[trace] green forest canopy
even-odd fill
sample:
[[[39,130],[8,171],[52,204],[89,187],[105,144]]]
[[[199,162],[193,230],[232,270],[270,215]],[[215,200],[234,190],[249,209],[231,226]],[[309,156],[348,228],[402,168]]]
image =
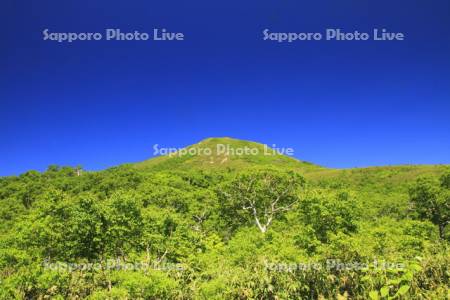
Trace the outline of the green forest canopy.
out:
[[[78,168],[51,166],[44,172],[30,171],[18,176],[0,177],[0,299],[348,299],[445,299],[449,296],[450,258],[449,247],[450,167],[445,165],[376,167],[361,169],[329,169],[281,155],[251,155],[231,156],[222,155],[171,155],[96,172],[84,171]],[[244,146],[262,148],[261,144],[225,138],[208,139],[190,147],[215,147],[219,142],[240,148]]]

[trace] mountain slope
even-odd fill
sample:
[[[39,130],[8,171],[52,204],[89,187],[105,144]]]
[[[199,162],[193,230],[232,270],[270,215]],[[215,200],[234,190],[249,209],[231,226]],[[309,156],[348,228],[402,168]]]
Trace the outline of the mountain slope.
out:
[[[416,200],[410,196],[408,188],[419,175],[434,175],[423,185],[414,184],[417,191],[432,191],[435,197],[430,197],[428,192],[420,194],[419,201],[439,201],[448,195],[446,177],[439,177],[450,166],[394,166],[352,169],[328,169],[269,151],[262,144],[225,138],[212,138],[181,150],[176,154],[162,156],[136,164],[120,166],[97,172],[79,172],[78,168],[52,166],[45,172],[30,171],[24,174],[0,179],[0,299],[42,299],[46,298],[115,299],[334,299],[343,293],[342,299],[379,299],[382,292],[388,297],[399,299],[396,295],[404,294],[403,299],[446,299],[448,294],[450,257],[448,253],[450,232],[415,207]],[[292,173],[288,170],[295,170],[307,178],[306,184]],[[433,205],[434,211],[445,217],[437,208],[448,205]],[[277,167],[267,172],[253,168]],[[228,146],[229,151],[222,151],[217,145]],[[247,149],[247,153],[236,153],[237,149]]]
[[[209,138],[171,154],[157,157],[135,164],[136,168],[143,168],[155,170],[186,170],[190,169],[211,170],[239,170],[254,166],[265,166],[282,167],[288,169],[306,172],[323,169],[322,167],[278,153],[266,145],[254,142],[239,140],[225,137],[223,138]]]
[[[400,188],[404,191],[408,184],[423,175],[440,175],[450,168],[450,165],[406,165],[343,169],[334,169],[324,167],[288,156],[274,152],[271,148],[264,144],[225,137],[223,138],[208,138],[198,143],[184,148],[177,153],[157,157],[135,164],[136,168],[156,171],[181,170],[191,170],[189,169],[219,171],[226,170],[237,171],[256,166],[263,167],[277,167],[302,173],[313,182],[334,182],[339,182],[347,186],[366,188],[380,187],[384,189],[392,187]],[[237,153],[239,149],[243,151],[247,148],[247,153]],[[258,153],[249,153],[253,151]]]

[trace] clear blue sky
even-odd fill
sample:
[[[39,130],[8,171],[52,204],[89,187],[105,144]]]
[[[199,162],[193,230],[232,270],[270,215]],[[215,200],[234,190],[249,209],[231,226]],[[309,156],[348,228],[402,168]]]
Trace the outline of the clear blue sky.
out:
[[[32,169],[43,170],[50,164],[81,165],[88,169],[97,170],[123,163],[143,160],[152,156],[152,145],[158,144],[170,147],[182,147],[207,137],[228,136],[294,148],[298,158],[331,167],[349,167],[394,164],[419,164],[450,163],[450,2],[446,0],[357,1],[353,0],[283,1],[266,0],[230,1],[85,1],[36,1],[2,0],[0,64],[0,175],[13,175]],[[375,27],[406,33],[404,42],[340,42],[326,41],[279,44],[262,40],[262,31],[265,27],[275,31],[323,31],[327,28],[341,28],[346,31],[370,31]],[[185,32],[186,40],[182,42],[80,42],[62,44],[42,40],[42,31],[46,28],[54,32],[103,32],[105,28],[120,28],[124,31],[136,30],[149,32],[156,28]]]

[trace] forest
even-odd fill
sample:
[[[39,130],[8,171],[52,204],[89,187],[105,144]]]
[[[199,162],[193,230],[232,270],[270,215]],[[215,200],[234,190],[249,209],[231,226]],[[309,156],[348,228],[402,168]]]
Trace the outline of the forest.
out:
[[[126,164],[100,171],[87,171],[80,167],[50,166],[43,172],[29,171],[18,176],[0,177],[0,299],[373,299],[450,299],[450,234],[448,229],[450,220],[450,165],[414,165],[343,169],[331,169],[278,154],[265,155],[262,144],[226,138],[211,138],[189,147],[216,148],[221,142],[232,148],[255,147],[261,150],[259,155],[199,155],[162,156],[138,163]]]

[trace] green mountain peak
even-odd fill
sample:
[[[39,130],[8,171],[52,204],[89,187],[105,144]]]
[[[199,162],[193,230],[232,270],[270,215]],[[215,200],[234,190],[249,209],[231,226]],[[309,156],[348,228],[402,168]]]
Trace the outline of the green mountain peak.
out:
[[[281,167],[289,169],[301,171],[316,170],[322,167],[294,158],[295,150],[288,147],[284,148],[278,147],[274,148],[262,143],[237,139],[229,137],[212,137],[202,140],[195,144],[181,148],[167,147],[157,144],[153,146],[153,152],[156,157],[136,164],[138,168],[152,168],[157,170],[168,169],[241,169],[253,166],[268,166]]]

